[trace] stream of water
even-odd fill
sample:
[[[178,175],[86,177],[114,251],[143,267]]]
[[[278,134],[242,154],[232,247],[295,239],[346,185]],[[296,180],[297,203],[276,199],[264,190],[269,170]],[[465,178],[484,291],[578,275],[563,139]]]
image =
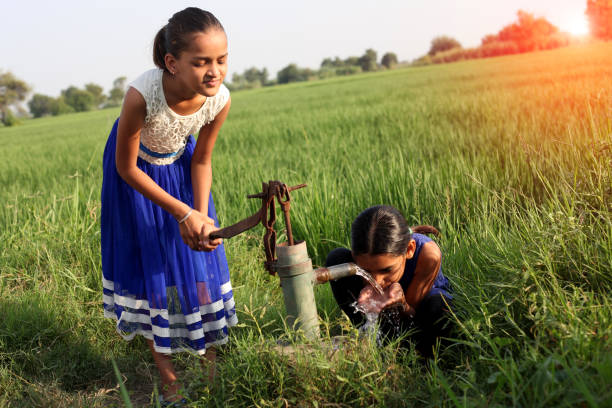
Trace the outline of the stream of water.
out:
[[[357,270],[356,275],[360,276],[365,279],[368,283],[376,289],[381,296],[384,292],[382,288],[370,274],[365,270],[356,265],[355,264],[356,270]]]

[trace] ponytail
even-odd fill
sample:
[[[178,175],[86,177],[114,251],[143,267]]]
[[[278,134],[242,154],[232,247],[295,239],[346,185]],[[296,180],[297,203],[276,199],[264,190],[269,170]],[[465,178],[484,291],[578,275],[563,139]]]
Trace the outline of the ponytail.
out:
[[[420,225],[416,226],[413,226],[409,229],[413,232],[411,233],[428,234],[434,234],[434,235],[439,237],[440,233],[435,227],[428,225]]]

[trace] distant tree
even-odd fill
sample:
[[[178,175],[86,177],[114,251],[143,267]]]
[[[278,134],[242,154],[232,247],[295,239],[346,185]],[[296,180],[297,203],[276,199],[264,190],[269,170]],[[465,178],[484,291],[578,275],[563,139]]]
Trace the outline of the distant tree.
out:
[[[262,84],[262,85],[266,85],[267,81],[268,83],[268,78],[269,74],[267,68],[264,67],[259,73],[259,78]]]
[[[242,74],[238,73],[233,73],[231,83],[228,84],[231,90],[247,89],[251,89],[256,88],[270,84],[270,82],[268,79],[268,71],[265,67],[260,70],[255,67],[252,67],[245,70]]]
[[[234,73],[233,73],[231,82],[234,83],[239,83],[243,81],[244,81],[242,75],[237,72],[236,72]]]
[[[259,70],[254,67],[252,67],[244,71],[243,76],[246,81],[254,87],[261,86],[265,85],[268,79],[268,72],[266,68]]]
[[[612,0],[587,0],[587,5],[586,14],[589,20],[591,34],[595,37],[606,40],[612,40]]]
[[[37,118],[44,116],[53,114],[53,108],[57,101],[52,97],[38,93],[33,95],[28,104],[30,112],[35,118]]]
[[[51,114],[54,116],[75,112],[74,108],[67,104],[64,97],[62,96],[61,96],[56,99],[54,99],[52,104],[51,107]]]
[[[480,50],[478,54],[483,57],[504,55],[556,48],[569,44],[570,39],[568,35],[560,32],[558,28],[549,22],[544,18],[537,18],[533,15],[520,9],[517,13],[517,21],[504,27],[496,34],[490,34],[482,38]]]
[[[122,102],[125,95],[125,83],[127,79],[125,76],[117,77],[113,82],[113,88],[110,90],[107,105],[105,106],[120,106]]]
[[[252,67],[250,68],[245,70],[243,74],[244,79],[248,82],[259,82],[259,72],[256,67]]]
[[[377,64],[377,54],[375,50],[371,49],[367,49],[364,54],[364,55],[359,58],[359,66],[361,66],[362,70],[367,72],[368,71],[376,71],[378,67]]]
[[[94,105],[97,109],[98,108],[104,104],[106,100],[106,96],[103,93],[103,88],[100,86],[94,83],[89,83],[85,85],[85,90],[90,93],[92,94],[94,101]]]
[[[383,56],[381,60],[381,65],[389,69],[393,68],[398,62],[398,59],[396,54],[392,52],[388,52],[383,55]]]
[[[277,72],[277,80],[279,84],[301,81],[300,70],[296,64],[289,64],[289,65]]]
[[[333,67],[333,60],[330,58],[325,58],[321,63],[320,67],[323,68],[329,68]]]
[[[482,46],[496,42],[500,41],[499,40],[498,36],[495,34],[489,34],[487,35],[481,39],[481,45],[484,45]]]
[[[309,68],[302,68],[304,69],[300,69],[300,81],[308,81],[314,79],[316,79],[317,75],[317,72]]]
[[[432,39],[430,49],[427,55],[433,56],[437,53],[446,51],[450,50],[454,48],[460,48],[461,46],[460,42],[453,38],[448,36],[439,36]]]
[[[281,84],[286,83],[302,81],[307,81],[312,79],[316,79],[318,73],[309,68],[300,68],[295,64],[290,64],[282,69],[277,73],[277,83]]]
[[[236,72],[234,73],[233,73],[231,81],[228,85],[228,86],[231,92],[232,91],[244,88],[244,86],[246,83],[246,81],[242,75]]]
[[[80,89],[74,86],[70,86],[70,87],[62,91],[62,96],[64,97],[65,103],[72,107],[76,112],[80,112],[87,111],[91,110],[94,105],[94,96],[86,90]]]
[[[264,67],[260,72],[259,77],[262,84],[262,86],[266,86],[269,82],[269,77],[268,79],[269,74],[268,69]]]
[[[338,67],[342,67],[357,66],[361,67],[360,57],[349,57],[343,61],[343,64],[338,66]]]
[[[0,72],[0,121],[6,126],[13,126],[17,121],[10,108],[11,105],[17,104],[25,99],[31,88],[23,81],[17,78],[10,72]]]
[[[516,43],[520,52],[528,52],[540,49],[547,48],[541,45],[547,42],[548,37],[558,34],[559,32],[558,28],[549,22],[544,18],[535,18],[533,14],[528,13],[520,9],[517,13],[518,21],[503,28],[497,35],[499,41],[504,42],[512,42]]]

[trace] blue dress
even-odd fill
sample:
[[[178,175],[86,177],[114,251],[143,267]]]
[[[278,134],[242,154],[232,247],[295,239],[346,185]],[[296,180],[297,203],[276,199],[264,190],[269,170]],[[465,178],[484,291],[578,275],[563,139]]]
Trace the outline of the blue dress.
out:
[[[187,351],[203,354],[209,346],[226,343],[228,339],[228,327],[235,325],[237,320],[227,261],[223,245],[211,252],[194,251],[182,241],[177,222],[173,216],[132,188],[117,173],[115,159],[118,118],[109,135],[103,158],[103,180],[101,198],[101,239],[104,316],[115,320],[118,333],[128,341],[138,334],[154,341],[155,351],[163,353]],[[187,136],[179,158],[169,164],[153,164],[139,156],[137,166],[169,194],[193,207],[193,196],[190,165],[195,143],[193,136]],[[215,208],[211,193],[207,214],[218,224]],[[158,153],[142,145],[140,149],[155,157],[168,157],[171,155]]]

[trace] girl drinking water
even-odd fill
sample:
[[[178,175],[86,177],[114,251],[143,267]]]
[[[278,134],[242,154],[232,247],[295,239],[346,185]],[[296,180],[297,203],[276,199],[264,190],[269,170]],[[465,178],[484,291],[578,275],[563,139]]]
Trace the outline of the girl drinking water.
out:
[[[215,352],[213,347],[227,342],[228,328],[237,323],[227,261],[221,240],[209,240],[209,234],[217,229],[217,217],[211,193],[213,146],[230,108],[230,95],[223,83],[227,70],[227,38],[221,23],[209,12],[191,7],[174,14],[155,37],[153,59],[157,67],[144,73],[129,85],[120,114],[111,131],[104,151],[101,222],[104,315],[115,320],[118,333],[127,341],[140,334],[146,338],[160,374],[165,401],[180,401],[179,385],[169,354],[188,350],[204,356],[214,370]]]
[[[405,334],[411,327],[417,330],[410,338],[415,341],[417,350],[425,357],[431,357],[435,341],[440,337],[447,337],[450,329],[448,314],[452,298],[449,281],[442,273],[440,250],[434,241],[421,233],[439,233],[434,227],[428,226],[408,227],[404,218],[398,210],[390,206],[376,206],[367,209],[357,216],[352,225],[351,236],[351,250],[344,248],[336,248],[327,255],[326,267],[348,262],[353,262],[370,273],[385,291],[382,295],[358,276],[351,276],[330,282],[333,294],[340,307],[356,327],[365,324],[365,314],[356,310],[353,303],[357,302],[360,310],[366,313],[380,314],[378,320],[383,338],[389,338]],[[400,308],[400,322],[392,321],[392,305]]]

